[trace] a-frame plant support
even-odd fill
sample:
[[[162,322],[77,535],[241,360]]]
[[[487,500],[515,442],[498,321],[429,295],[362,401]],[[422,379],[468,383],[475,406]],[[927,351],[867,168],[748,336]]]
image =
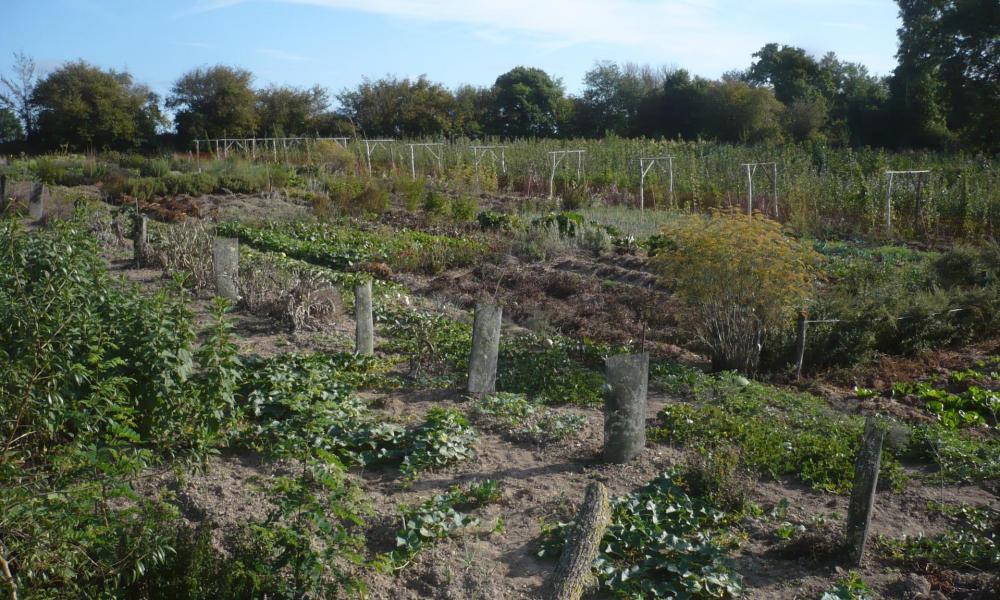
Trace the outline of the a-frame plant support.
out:
[[[471,145],[474,156],[474,164],[476,171],[477,188],[481,186],[480,182],[481,174],[480,172],[482,159],[487,156],[491,157],[494,167],[499,158],[502,174],[506,174],[505,146],[501,145],[483,146]]]
[[[416,180],[415,160],[416,148],[422,148],[436,160],[439,172],[443,174],[443,166],[442,161],[443,147],[443,143],[409,143],[410,157],[411,161],[411,179]]]
[[[557,169],[567,155],[575,154],[577,159],[576,181],[579,182],[583,173],[583,158],[586,150],[560,150],[547,152],[551,160],[551,168],[549,184],[549,198],[554,198],[554,181]]]
[[[640,210],[644,210],[644,185],[645,179],[650,170],[657,165],[666,165],[666,170],[669,175],[669,185],[670,203],[672,207],[674,203],[674,195],[673,156],[657,156],[655,157],[640,157],[638,160],[640,164],[640,186],[639,190]]]
[[[886,232],[891,235],[892,231],[892,192],[894,180],[894,176],[898,175],[903,176],[916,176],[916,185],[915,214],[918,221],[921,213],[921,192],[925,181],[929,178],[930,170],[887,170],[886,174],[888,178],[884,212],[885,212],[885,218]]]
[[[365,144],[367,167],[369,176],[372,176],[372,156],[375,151],[380,148],[385,150],[389,154],[393,171],[395,168],[394,156],[391,147],[395,140],[388,138],[381,139],[366,139],[362,140]]]
[[[753,177],[758,167],[772,167],[768,169],[771,182],[772,192],[772,198],[774,215],[777,219],[778,213],[778,207],[777,162],[756,162],[754,163],[745,163],[741,165],[746,169],[748,186],[748,191],[746,211],[748,215],[752,215],[753,205]]]

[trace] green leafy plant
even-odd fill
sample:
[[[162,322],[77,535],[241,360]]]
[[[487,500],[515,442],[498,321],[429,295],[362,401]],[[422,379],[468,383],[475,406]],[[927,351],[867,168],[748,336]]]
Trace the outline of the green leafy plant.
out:
[[[601,543],[594,570],[602,587],[622,598],[737,598],[741,592],[740,578],[727,563],[727,551],[732,545],[720,531],[726,515],[703,502],[689,496],[674,480],[674,473],[665,473],[634,493],[613,499],[611,521]],[[543,546],[540,555],[556,557],[562,551],[571,523],[543,524]]]

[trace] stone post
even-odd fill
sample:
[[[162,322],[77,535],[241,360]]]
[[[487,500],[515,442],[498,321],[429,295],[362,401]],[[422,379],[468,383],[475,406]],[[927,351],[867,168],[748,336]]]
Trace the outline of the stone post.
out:
[[[502,317],[502,307],[485,302],[481,302],[476,304],[473,328],[472,348],[470,357],[467,389],[468,393],[476,395],[486,395],[495,392],[495,387]]]
[[[606,372],[607,382],[604,392],[604,461],[618,463],[628,462],[642,451],[645,445],[645,433],[647,406],[646,399],[647,393],[649,353],[608,357],[606,363]]]
[[[871,522],[880,467],[882,446],[886,431],[885,427],[869,416],[866,420],[862,442],[855,464],[855,476],[849,508],[846,531],[847,545],[851,564],[860,567],[862,562]]]
[[[147,262],[149,254],[149,248],[147,232],[148,228],[148,218],[143,215],[135,215],[133,222],[133,227],[132,238],[133,242],[134,264],[137,267],[143,267]]]
[[[361,283],[354,287],[355,299],[356,333],[356,354],[367,356],[374,354],[374,332],[372,302],[372,280]]]
[[[214,239],[213,256],[213,269],[217,295],[224,297],[234,303],[239,300],[239,292],[237,283],[239,263],[239,247],[238,240],[231,238],[218,238]]]

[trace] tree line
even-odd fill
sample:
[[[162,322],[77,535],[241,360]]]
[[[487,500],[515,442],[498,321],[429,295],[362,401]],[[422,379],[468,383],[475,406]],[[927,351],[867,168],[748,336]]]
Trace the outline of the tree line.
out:
[[[11,76],[0,77],[0,145],[31,150],[134,149],[155,146],[188,147],[193,139],[289,135],[353,135],[402,138],[477,137],[601,137],[606,135],[682,139],[704,138],[732,142],[825,141],[836,145],[865,146],[1000,149],[1000,4],[993,0],[898,0],[901,19],[897,68],[885,78],[871,75],[863,65],[840,60],[833,52],[817,58],[798,47],[769,43],[756,52],[749,67],[711,79],[690,74],[687,70],[600,62],[585,74],[582,93],[568,96],[562,81],[540,69],[520,66],[500,75],[492,86],[448,88],[423,76],[413,79],[390,76],[362,82],[331,97],[327,89],[282,86],[254,87],[254,75],[245,69],[222,65],[192,69],[178,79],[163,99],[125,72],[105,70],[82,61],[69,63],[40,78],[31,58],[17,53]]]

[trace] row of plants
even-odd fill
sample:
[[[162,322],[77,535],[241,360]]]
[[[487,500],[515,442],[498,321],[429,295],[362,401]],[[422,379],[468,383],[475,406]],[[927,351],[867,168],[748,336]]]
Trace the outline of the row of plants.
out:
[[[658,425],[649,432],[652,439],[707,450],[733,444],[739,451],[740,460],[750,467],[775,479],[792,475],[815,489],[838,493],[848,493],[853,483],[854,461],[860,442],[863,423],[861,417],[834,412],[824,400],[805,393],[796,393],[746,379],[733,373],[709,374],[668,363],[653,363],[651,381],[682,401],[669,404],[660,411]],[[933,465],[939,470],[929,477],[954,482],[987,482],[1000,474],[1000,438],[952,430],[940,423],[909,424],[894,421],[892,435],[884,450],[881,476],[891,487],[900,488],[906,483],[900,462],[914,462]]]
[[[237,238],[257,249],[280,253],[318,265],[340,270],[357,270],[373,263],[383,263],[396,270],[416,272],[437,273],[449,268],[469,266],[486,251],[483,242],[472,239],[436,235],[415,231],[394,231],[379,229],[364,231],[350,227],[300,221],[291,223],[257,227],[233,222],[220,223],[218,234]]]

